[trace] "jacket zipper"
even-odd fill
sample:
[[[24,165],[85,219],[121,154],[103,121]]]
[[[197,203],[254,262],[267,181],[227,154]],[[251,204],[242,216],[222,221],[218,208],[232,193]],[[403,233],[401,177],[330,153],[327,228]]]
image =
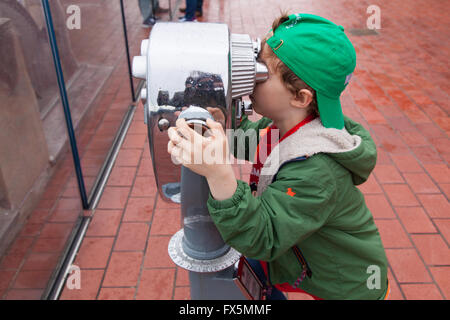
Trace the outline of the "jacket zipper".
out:
[[[294,253],[299,261],[302,267],[302,271],[301,276],[295,281],[294,286],[296,289],[305,278],[306,276],[311,279],[312,275],[312,271],[303,255],[298,247],[299,246],[294,246],[293,249]]]
[[[312,277],[312,271],[303,255],[297,245],[296,245],[292,247],[294,253],[302,267],[302,271],[301,275],[295,282],[293,286],[294,288],[298,288],[298,287],[303,280],[304,280],[306,276],[310,278]],[[278,169],[277,173],[273,176],[272,180],[272,184],[276,179],[278,174],[282,167],[287,164],[292,162],[303,161],[308,159],[308,156],[300,156],[298,157],[290,160],[283,163]],[[267,262],[268,276],[268,281],[271,285],[269,269],[269,265]]]
[[[295,282],[292,286],[296,289],[297,288],[298,288],[301,283],[305,278],[306,276],[310,278],[312,277],[312,271],[309,266],[306,260],[298,247],[296,245],[292,247],[294,253],[302,267],[302,271],[301,275]],[[270,269],[269,264],[270,263],[266,262],[267,272],[267,278],[266,283],[265,294],[266,296],[270,296],[272,291],[272,284],[270,278]]]

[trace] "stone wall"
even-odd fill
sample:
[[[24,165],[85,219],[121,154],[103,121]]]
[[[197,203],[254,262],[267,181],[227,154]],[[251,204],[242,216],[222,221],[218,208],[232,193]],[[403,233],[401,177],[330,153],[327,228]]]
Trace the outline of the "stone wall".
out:
[[[0,249],[6,245],[11,234],[14,234],[14,224],[19,225],[26,217],[19,214],[28,196],[30,190],[40,175],[47,170],[49,155],[40,117],[39,108],[25,63],[23,53],[16,32],[10,19],[0,18],[0,69],[0,181]]]

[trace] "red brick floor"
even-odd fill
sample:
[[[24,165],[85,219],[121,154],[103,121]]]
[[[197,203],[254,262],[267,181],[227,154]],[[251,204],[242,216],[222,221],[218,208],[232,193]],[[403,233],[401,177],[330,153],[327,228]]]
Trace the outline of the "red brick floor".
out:
[[[281,9],[318,14],[344,26],[357,51],[358,61],[354,76],[342,98],[344,113],[363,124],[371,133],[378,147],[378,162],[375,170],[367,182],[359,187],[365,196],[367,204],[373,214],[387,253],[391,288],[390,299],[450,299],[450,209],[448,200],[450,195],[450,177],[448,163],[450,156],[449,86],[448,81],[449,30],[444,22],[448,22],[443,3],[439,0],[391,1],[381,3],[381,28],[377,35],[355,36],[350,33],[350,29],[365,29],[368,16],[366,10],[372,1],[286,0],[282,2],[263,0],[205,0],[203,21],[228,23],[232,32],[263,36]],[[187,272],[174,265],[167,253],[167,245],[170,238],[180,227],[180,211],[178,205],[163,202],[156,192],[141,104],[140,103],[97,210],[87,213],[92,215],[92,220],[74,264],[81,268],[81,289],[64,290],[60,299],[189,299],[189,282]],[[53,251],[61,245],[59,239],[67,236],[59,224],[72,217],[67,211],[77,205],[76,201],[59,198],[58,210],[48,211],[49,202],[44,198],[7,256],[0,264],[0,297],[8,299],[37,299],[48,278],[47,265],[54,261]],[[236,166],[236,177],[248,181],[250,165]],[[309,299],[303,294],[289,294],[290,299]],[[118,86],[109,90],[123,90]],[[37,270],[29,265],[41,266]],[[48,223],[42,228],[43,221]],[[53,192],[50,186],[48,194]]]

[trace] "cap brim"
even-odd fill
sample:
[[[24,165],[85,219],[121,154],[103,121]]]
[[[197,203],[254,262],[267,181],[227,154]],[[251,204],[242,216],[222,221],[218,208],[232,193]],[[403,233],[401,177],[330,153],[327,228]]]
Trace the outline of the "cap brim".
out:
[[[320,114],[320,118],[324,127],[329,128],[344,129],[344,119],[340,101],[339,97],[337,98],[331,98],[324,95],[318,92],[317,93],[317,100],[319,112]]]

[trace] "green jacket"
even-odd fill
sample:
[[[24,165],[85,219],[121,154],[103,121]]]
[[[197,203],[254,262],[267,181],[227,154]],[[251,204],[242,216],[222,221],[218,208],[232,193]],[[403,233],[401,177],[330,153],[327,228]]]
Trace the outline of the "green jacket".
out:
[[[325,129],[317,118],[284,140],[272,152],[265,164],[272,162],[272,170],[262,169],[256,197],[252,195],[249,185],[239,179],[236,193],[229,199],[217,201],[210,195],[207,203],[210,214],[225,242],[247,257],[268,262],[271,282],[275,284],[287,282],[293,284],[300,276],[302,268],[291,248],[297,244],[312,274],[301,282],[299,288],[323,299],[383,299],[387,290],[387,261],[384,249],[372,215],[365,203],[364,197],[356,186],[366,181],[376,162],[376,147],[368,131],[358,124],[345,116],[345,130]],[[258,130],[268,127],[271,119],[263,118],[256,122],[251,122],[244,116],[240,127],[244,133],[250,129]],[[302,155],[307,156],[306,160],[291,161]]]

